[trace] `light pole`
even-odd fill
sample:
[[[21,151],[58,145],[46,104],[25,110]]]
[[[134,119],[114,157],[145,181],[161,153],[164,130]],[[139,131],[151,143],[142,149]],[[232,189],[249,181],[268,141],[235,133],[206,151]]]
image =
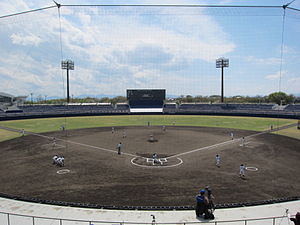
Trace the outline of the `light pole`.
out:
[[[224,74],[223,68],[225,67],[229,67],[229,59],[223,58],[224,57],[217,59],[216,62],[216,68],[221,68],[221,101],[223,104],[224,100],[224,77],[223,72]]]
[[[62,69],[66,69],[67,71],[67,102],[68,104],[70,100],[69,91],[69,70],[74,70],[74,62],[70,60],[65,60],[61,62],[61,67]]]
[[[31,106],[33,103],[33,98],[32,100],[33,94],[34,93],[30,93],[31,97]]]

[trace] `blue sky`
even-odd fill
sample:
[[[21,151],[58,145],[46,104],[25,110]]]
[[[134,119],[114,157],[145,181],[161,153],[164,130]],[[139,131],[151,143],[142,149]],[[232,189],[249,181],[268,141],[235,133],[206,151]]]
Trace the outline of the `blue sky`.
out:
[[[60,29],[57,8],[24,15],[0,19],[0,91],[16,95],[48,96],[65,97],[66,71],[60,70],[60,60],[69,58],[75,61],[75,70],[70,72],[70,94],[75,96],[126,95],[126,88],[165,88],[168,95],[209,95],[220,94],[220,69],[215,69],[215,60],[220,57],[229,58],[230,64],[229,68],[225,68],[225,96],[244,95],[265,95],[279,90],[292,94],[300,94],[300,73],[299,69],[300,59],[300,12],[286,10],[284,40],[282,47],[282,31],[283,9],[230,9],[159,7],[64,7],[60,8],[61,38],[60,43]],[[167,4],[255,5],[279,6],[288,3],[282,0],[222,1],[169,0],[162,3]],[[53,5],[52,1],[17,0],[13,1],[0,1],[0,6],[2,15]],[[124,1],[87,1],[63,0],[58,2],[62,4],[124,4]],[[149,1],[126,1],[126,4],[161,4],[162,1],[147,0]],[[300,0],[296,0],[289,6],[300,9]],[[281,65],[281,49],[283,49],[283,60]]]

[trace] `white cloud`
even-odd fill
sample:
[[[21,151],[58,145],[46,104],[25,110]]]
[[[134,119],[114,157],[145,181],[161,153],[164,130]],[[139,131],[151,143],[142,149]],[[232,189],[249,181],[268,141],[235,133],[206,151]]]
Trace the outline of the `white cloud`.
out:
[[[87,14],[83,13],[78,13],[78,16],[80,20],[83,25],[88,25],[91,21],[91,16]]]
[[[247,62],[250,62],[255,64],[268,65],[279,65],[281,62],[280,58],[273,58],[275,57],[267,58],[258,58],[254,56],[247,56],[246,59]]]
[[[193,16],[186,18],[186,16],[181,17],[176,15],[171,15],[163,19],[156,24],[148,24],[143,22],[144,19],[150,20],[151,18],[144,18],[143,15],[137,14],[131,15],[129,11],[123,14],[117,11],[104,16],[99,15],[90,20],[89,25],[79,26],[71,21],[64,18],[62,24],[64,32],[63,34],[64,46],[78,53],[80,52],[85,54],[92,60],[99,62],[105,60],[103,56],[109,57],[114,51],[128,51],[133,49],[140,45],[153,45],[160,46],[177,57],[183,57],[192,59],[197,58],[207,61],[213,60],[217,56],[226,54],[232,51],[236,45],[226,40],[226,35],[211,17],[204,15],[193,17]],[[80,12],[80,17],[91,17],[81,12]],[[160,9],[157,14],[163,13]]]
[[[280,71],[277,72],[273,74],[269,74],[265,76],[265,79],[272,80],[279,79],[281,76],[281,78],[287,74],[287,71],[281,71],[281,74]]]
[[[20,34],[15,34],[15,33],[11,35],[11,37],[12,43],[26,46],[27,45],[32,45],[37,46],[42,42],[41,38],[37,36],[32,34],[28,35]]]

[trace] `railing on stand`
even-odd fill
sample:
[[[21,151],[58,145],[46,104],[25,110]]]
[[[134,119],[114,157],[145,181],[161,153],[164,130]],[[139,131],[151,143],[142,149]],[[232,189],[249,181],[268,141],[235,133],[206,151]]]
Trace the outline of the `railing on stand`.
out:
[[[0,212],[0,224],[3,225],[259,225],[290,225],[289,219],[286,215],[282,216],[274,217],[261,218],[237,220],[217,221],[205,221],[205,220],[197,222],[187,222],[165,223],[158,223],[153,220],[149,223],[133,222],[109,221],[97,221],[87,220],[67,219],[48,217],[35,216],[31,216],[19,214]]]

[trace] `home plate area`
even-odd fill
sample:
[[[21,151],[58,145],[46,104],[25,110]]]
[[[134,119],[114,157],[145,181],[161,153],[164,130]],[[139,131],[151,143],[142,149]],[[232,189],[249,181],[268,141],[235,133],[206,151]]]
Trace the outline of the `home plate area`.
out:
[[[136,154],[139,155],[131,160],[131,161],[133,165],[144,167],[171,167],[180,165],[182,162],[183,161],[179,158],[175,157],[171,157],[171,155],[161,154],[153,155],[155,154]]]

